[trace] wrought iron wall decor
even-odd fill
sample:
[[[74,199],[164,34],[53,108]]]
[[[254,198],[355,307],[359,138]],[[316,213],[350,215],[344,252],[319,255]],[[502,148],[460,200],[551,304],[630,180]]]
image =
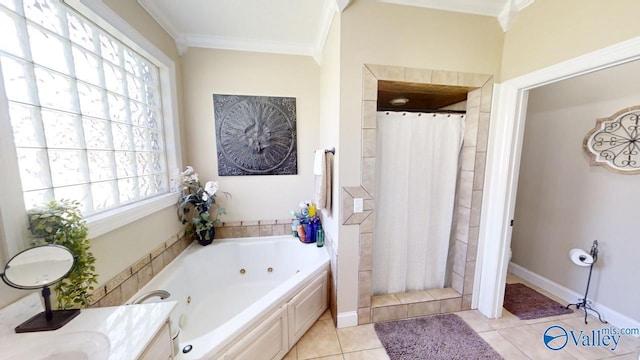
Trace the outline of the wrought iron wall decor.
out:
[[[288,97],[278,97],[223,95],[213,94],[218,162],[218,172],[219,176],[242,175],[284,175],[297,174],[296,108],[296,99]]]
[[[607,118],[597,119],[595,128],[590,131],[586,136],[584,140],[584,146],[585,152],[589,155],[592,165],[599,165],[621,174],[640,174],[640,105],[623,109]]]

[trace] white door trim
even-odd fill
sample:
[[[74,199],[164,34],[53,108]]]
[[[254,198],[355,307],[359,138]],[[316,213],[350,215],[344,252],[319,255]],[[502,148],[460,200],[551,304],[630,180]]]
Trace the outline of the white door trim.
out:
[[[501,316],[507,269],[509,262],[511,235],[511,227],[509,223],[514,213],[527,103],[528,90],[562,80],[631,61],[640,59],[640,36],[558,64],[495,85],[491,115],[487,154],[484,190],[478,247],[479,256],[476,266],[476,277],[472,307],[477,307],[482,314],[490,318],[497,318]]]

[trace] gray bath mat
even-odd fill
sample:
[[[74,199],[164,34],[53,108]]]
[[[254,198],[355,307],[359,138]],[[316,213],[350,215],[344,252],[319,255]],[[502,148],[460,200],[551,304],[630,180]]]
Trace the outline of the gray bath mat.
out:
[[[527,320],[572,313],[573,311],[542,294],[520,283],[506,284],[504,302],[503,307],[510,312],[522,320]]]
[[[415,360],[440,359],[444,360],[457,359],[503,359],[485,341],[458,316],[454,314],[444,314],[426,317],[380,323],[375,323],[374,327],[378,336],[391,360]]]

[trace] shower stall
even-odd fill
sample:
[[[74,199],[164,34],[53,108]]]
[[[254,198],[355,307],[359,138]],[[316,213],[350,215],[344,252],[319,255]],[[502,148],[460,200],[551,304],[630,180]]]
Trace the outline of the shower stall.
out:
[[[438,113],[379,111],[377,115],[377,132],[375,201],[376,217],[374,229],[372,289],[373,295],[393,294],[449,287],[451,278],[447,270],[452,237],[452,230],[457,181],[459,172],[459,161],[465,129],[465,115],[458,113]]]

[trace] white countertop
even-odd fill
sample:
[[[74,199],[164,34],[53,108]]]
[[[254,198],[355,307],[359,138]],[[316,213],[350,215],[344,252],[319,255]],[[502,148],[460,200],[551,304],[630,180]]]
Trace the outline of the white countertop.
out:
[[[132,360],[139,357],[158,331],[167,320],[177,302],[160,302],[112,307],[82,309],[80,314],[58,330],[28,333],[10,333],[6,332],[0,336],[0,352],[2,359],[13,360],[23,360],[25,355],[32,359],[56,359],[69,358],[68,353],[62,357],[51,353],[70,351],[81,347],[91,354],[89,359]],[[104,351],[104,345],[107,338],[109,350],[107,357]],[[79,352],[75,353],[78,359],[87,357]],[[18,322],[14,324],[1,324],[15,327],[22,322]]]

